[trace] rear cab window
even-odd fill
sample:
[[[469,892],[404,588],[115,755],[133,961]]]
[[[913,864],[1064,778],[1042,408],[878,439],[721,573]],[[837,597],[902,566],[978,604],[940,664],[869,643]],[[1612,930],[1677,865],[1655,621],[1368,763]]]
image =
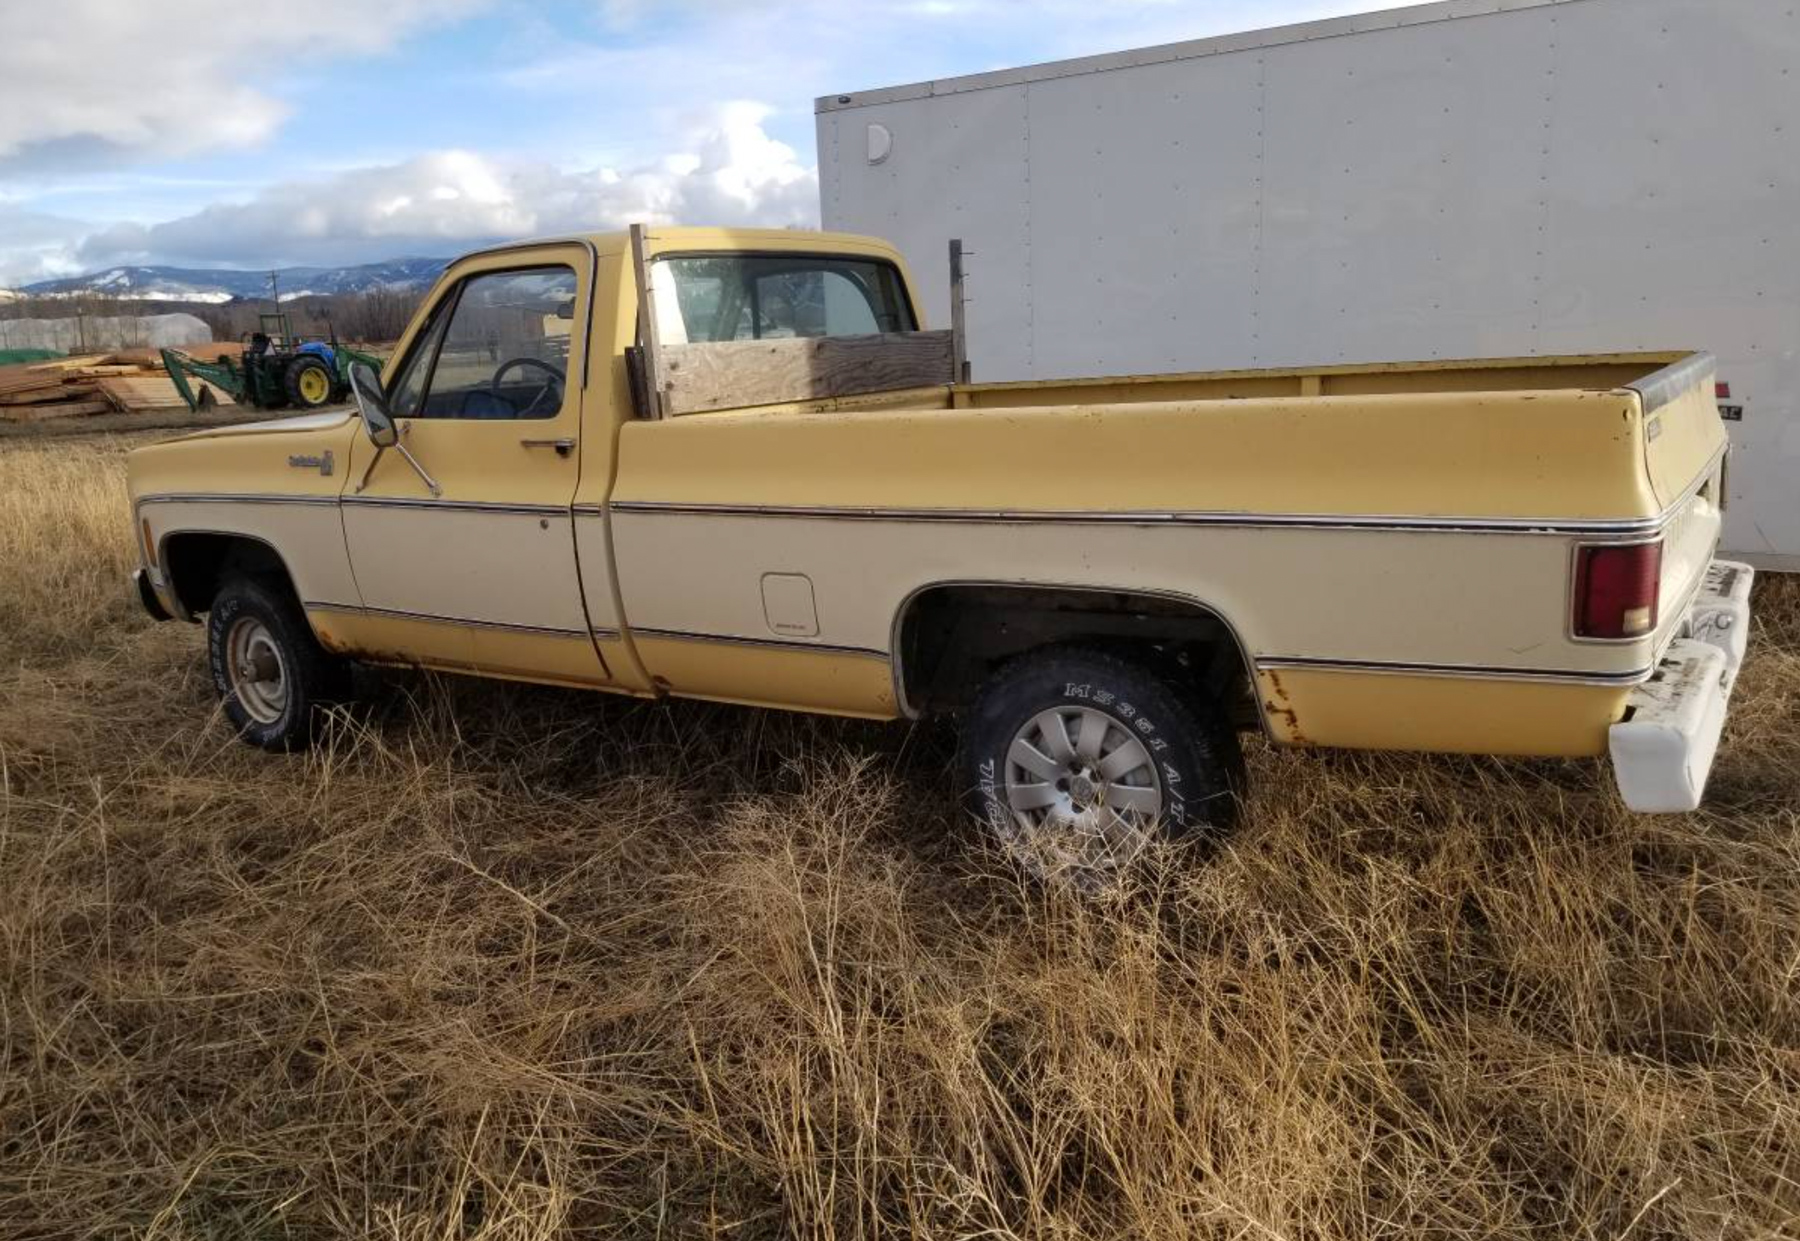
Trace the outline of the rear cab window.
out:
[[[879,260],[803,254],[707,254],[656,258],[650,269],[656,292],[659,338],[666,344],[694,344],[748,340],[869,335],[915,331],[917,323],[899,272],[892,263]]]

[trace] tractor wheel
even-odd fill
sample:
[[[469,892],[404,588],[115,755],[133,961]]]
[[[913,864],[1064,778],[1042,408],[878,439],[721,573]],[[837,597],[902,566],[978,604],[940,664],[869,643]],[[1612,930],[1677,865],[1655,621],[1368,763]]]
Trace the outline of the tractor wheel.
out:
[[[313,355],[306,355],[294,359],[285,370],[284,387],[290,402],[293,406],[305,409],[319,408],[330,402],[335,384],[331,370],[321,358]]]

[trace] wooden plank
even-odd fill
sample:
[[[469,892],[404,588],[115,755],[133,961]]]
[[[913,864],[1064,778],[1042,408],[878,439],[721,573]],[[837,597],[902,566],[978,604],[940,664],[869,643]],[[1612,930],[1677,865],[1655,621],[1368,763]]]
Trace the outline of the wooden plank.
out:
[[[118,409],[126,413],[186,406],[168,376],[161,374],[105,378],[95,381],[100,393]],[[234,404],[230,397],[212,388],[220,406]]]
[[[56,388],[62,381],[60,375],[33,371],[29,365],[20,364],[10,366],[0,367],[0,393],[16,392],[44,388]]]
[[[9,389],[0,389],[0,404],[23,404],[62,399],[64,385],[59,381],[52,383],[39,385],[32,387],[17,387]]]
[[[111,411],[111,405],[103,400],[86,400],[24,406],[9,406],[0,411],[0,417],[9,422],[32,422],[50,419],[91,415]]]
[[[114,363],[129,364],[144,367],[161,367],[160,349],[146,346],[120,350],[113,354]],[[191,353],[192,349],[183,346],[181,351]]]
[[[106,364],[111,358],[110,354],[101,353],[69,357],[31,364],[30,369],[43,372],[61,372],[86,367]]]
[[[954,381],[954,341],[950,330],[856,336],[767,339],[664,346],[660,349],[666,414],[680,414],[950,384]]]
[[[0,406],[7,407],[75,399],[91,396],[97,391],[92,382],[60,383],[51,386],[0,394]]]

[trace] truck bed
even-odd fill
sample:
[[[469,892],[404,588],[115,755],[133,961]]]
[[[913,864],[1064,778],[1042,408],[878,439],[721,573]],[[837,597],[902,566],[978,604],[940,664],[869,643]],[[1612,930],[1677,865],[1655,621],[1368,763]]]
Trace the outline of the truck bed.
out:
[[[1007,408],[1031,405],[1119,403],[1451,393],[1573,390],[1610,391],[1626,387],[1683,359],[1681,352],[1410,362],[1312,368],[1142,375],[966,385],[956,388],[957,402],[973,408]]]
[[[1376,614],[1378,598],[1435,600],[1383,637],[1384,659],[1455,658],[1438,617],[1521,572],[1510,556],[1531,558],[1535,574],[1568,578],[1569,546],[1584,539],[1663,539],[1661,645],[1671,639],[1717,545],[1725,438],[1716,408],[1709,355],[1658,354],[1429,363],[976,385],[944,385],[624,424],[617,504],[706,513],[732,511],[880,521],[964,521],[1034,528],[1046,520],[1118,530],[1128,558],[1166,529],[1234,532],[1227,542],[1192,554],[1212,556],[1208,572],[1234,576],[1225,599],[1281,593],[1299,610],[1322,589],[1316,564],[1307,580],[1275,586],[1315,552],[1309,531],[1377,531],[1380,552],[1337,585],[1338,604],[1354,596]],[[1404,531],[1450,541],[1431,574],[1458,578],[1463,536],[1484,536],[1477,545],[1487,582],[1465,581],[1444,599],[1418,577],[1422,543],[1390,539]],[[1548,630],[1510,643],[1527,663],[1565,639]],[[1332,624],[1321,618],[1296,647],[1325,643]],[[1598,648],[1576,647],[1597,669],[1615,658]],[[1504,594],[1489,601],[1494,618],[1512,610]],[[1299,559],[1289,565],[1283,551],[1291,537]]]
[[[1376,364],[1091,377],[1086,378],[923,386],[840,397],[740,407],[740,411],[826,411],[860,409],[990,409],[1138,403],[1310,398],[1314,397],[1536,391],[1612,391],[1628,387],[1690,356],[1679,351],[1522,358],[1414,361]]]

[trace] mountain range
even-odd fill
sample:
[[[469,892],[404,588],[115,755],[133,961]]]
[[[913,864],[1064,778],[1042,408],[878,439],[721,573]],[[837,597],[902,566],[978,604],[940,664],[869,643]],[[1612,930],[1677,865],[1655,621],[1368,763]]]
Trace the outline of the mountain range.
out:
[[[269,270],[195,269],[165,266],[114,266],[85,275],[35,282],[18,290],[26,296],[64,296],[91,295],[133,300],[159,300],[222,303],[238,299],[265,299],[270,295]],[[410,289],[430,285],[447,265],[447,259],[411,257],[366,264],[335,267],[293,267],[274,269],[283,302],[300,297],[362,292],[383,287]]]

